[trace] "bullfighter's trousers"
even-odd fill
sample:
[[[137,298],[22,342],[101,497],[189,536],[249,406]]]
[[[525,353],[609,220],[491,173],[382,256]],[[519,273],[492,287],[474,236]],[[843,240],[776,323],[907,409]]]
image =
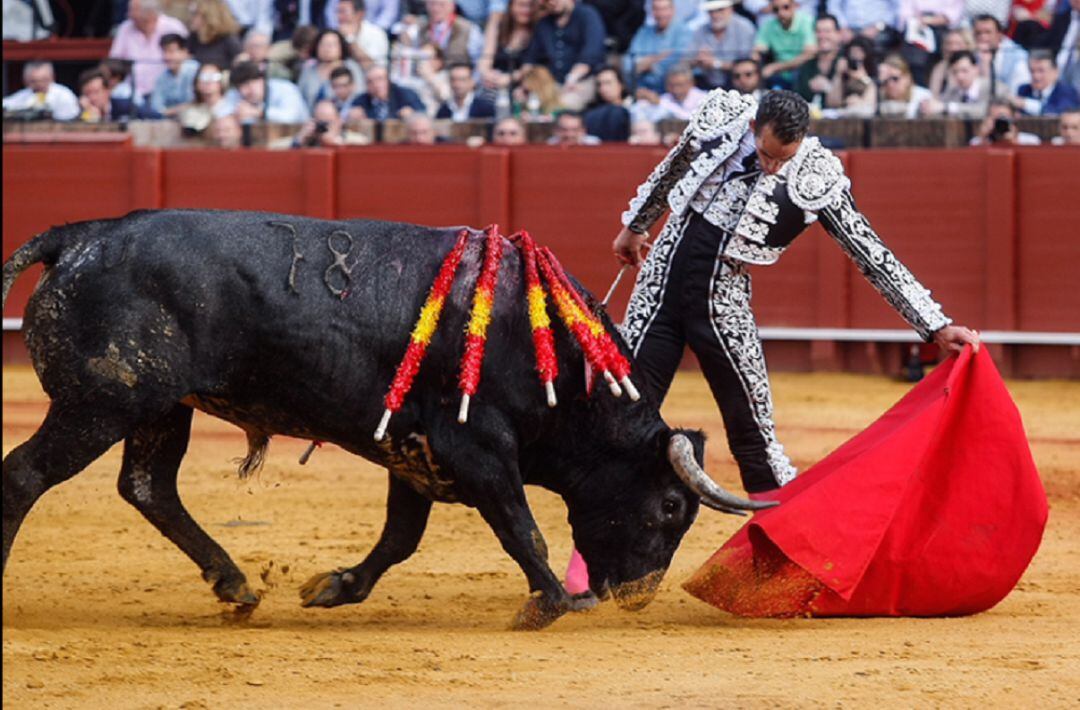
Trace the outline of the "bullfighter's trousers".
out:
[[[692,209],[685,218],[670,217],[639,274],[622,329],[635,358],[635,367],[649,396],[659,403],[665,397],[687,345],[695,353],[723,418],[730,450],[737,461],[745,490],[753,494],[783,486],[795,477],[795,470],[776,438],[771,394],[760,337],[751,308],[751,279],[743,262],[721,257],[729,233],[709,223]]]

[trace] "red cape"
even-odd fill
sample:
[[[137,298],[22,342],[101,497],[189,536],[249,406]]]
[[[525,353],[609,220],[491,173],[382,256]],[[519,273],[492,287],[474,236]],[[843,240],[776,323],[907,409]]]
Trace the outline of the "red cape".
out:
[[[1018,412],[985,348],[975,355],[969,349],[943,363],[876,422],[772,496],[782,504],[757,514],[683,585],[691,594],[717,607],[743,616],[928,616],[972,614],[991,608],[1012,590],[1038,548],[1048,515],[1046,496],[1033,462]]]

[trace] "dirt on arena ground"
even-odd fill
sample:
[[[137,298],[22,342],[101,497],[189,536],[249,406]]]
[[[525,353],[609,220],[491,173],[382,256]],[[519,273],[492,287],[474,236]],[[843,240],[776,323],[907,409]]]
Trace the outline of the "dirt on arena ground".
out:
[[[78,477],[46,495],[27,519],[13,552],[3,585],[3,702],[10,707],[141,708],[555,706],[743,707],[850,706],[1077,707],[1080,703],[1080,382],[1011,382],[1051,501],[1051,518],[1041,550],[1016,590],[992,611],[972,617],[945,619],[746,620],[727,615],[690,597],[679,586],[741,523],[704,509],[679,551],[655,601],[641,613],[624,613],[610,605],[562,619],[540,633],[518,633],[505,629],[527,593],[524,578],[476,513],[461,506],[436,506],[418,554],[389,572],[364,604],[327,610],[300,608],[296,590],[310,575],[361,560],[382,530],[386,473],[329,445],[318,451],[306,468],[296,464],[306,442],[276,438],[264,471],[254,481],[238,482],[232,459],[245,453],[244,435],[229,425],[197,413],[190,450],[181,470],[181,492],[194,517],[229,551],[266,598],[250,620],[236,621],[215,599],[192,562],[155,531],[115,491],[122,447],[116,447]],[[780,435],[802,469],[864,427],[904,393],[908,385],[868,376],[779,374],[774,379]],[[664,410],[671,424],[701,427],[711,436],[707,466],[722,483],[738,490],[738,480],[709,391],[697,373],[682,373]],[[5,454],[31,434],[43,418],[46,401],[30,368],[3,368],[3,445]],[[530,499],[560,572],[571,549],[564,507],[556,495],[530,489]]]

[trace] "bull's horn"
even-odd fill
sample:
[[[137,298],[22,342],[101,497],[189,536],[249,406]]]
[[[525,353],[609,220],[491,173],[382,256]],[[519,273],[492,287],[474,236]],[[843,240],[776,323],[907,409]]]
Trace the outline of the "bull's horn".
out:
[[[760,510],[778,505],[775,501],[753,501],[741,498],[730,493],[713,481],[698,464],[694,457],[693,446],[689,438],[682,434],[673,434],[668,447],[669,460],[678,476],[690,489],[701,497],[703,505],[724,512],[743,515],[742,510]]]

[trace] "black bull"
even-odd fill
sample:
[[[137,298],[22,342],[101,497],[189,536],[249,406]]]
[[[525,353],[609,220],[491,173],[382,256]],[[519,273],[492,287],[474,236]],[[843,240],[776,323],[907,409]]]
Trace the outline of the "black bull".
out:
[[[258,467],[271,434],[327,441],[389,469],[386,523],[380,539],[362,564],[313,577],[300,591],[304,605],[327,607],[364,601],[383,572],[412,555],[424,532],[432,501],[459,502],[476,508],[526,575],[531,595],[514,623],[523,629],[545,626],[574,605],[548,564],[546,546],[528,507],[522,484],[541,485],[565,498],[575,543],[589,566],[592,591],[632,608],[647,604],[702,502],[722,510],[757,507],[722,491],[702,475],[703,437],[697,432],[672,431],[661,419],[655,402],[618,400],[601,387],[587,397],[582,355],[565,328],[555,326],[559,368],[557,408],[548,408],[536,374],[519,252],[505,249],[480,385],[466,425],[456,423],[457,377],[472,291],[482,260],[482,238],[470,241],[440,325],[411,393],[380,443],[373,439],[387,391],[422,303],[458,231],[371,221],[332,222],[272,214],[205,211],[154,211],[51,229],[27,243],[4,265],[3,300],[20,271],[40,261],[47,269],[26,309],[25,334],[34,367],[52,403],[39,430],[3,460],[3,565],[25,515],[45,491],[77,474],[118,441],[124,441],[119,493],[194,561],[221,601],[251,607],[259,601],[228,554],[188,515],[177,493],[177,473],[188,443],[193,408],[240,425],[248,433],[249,453],[241,472]]]

